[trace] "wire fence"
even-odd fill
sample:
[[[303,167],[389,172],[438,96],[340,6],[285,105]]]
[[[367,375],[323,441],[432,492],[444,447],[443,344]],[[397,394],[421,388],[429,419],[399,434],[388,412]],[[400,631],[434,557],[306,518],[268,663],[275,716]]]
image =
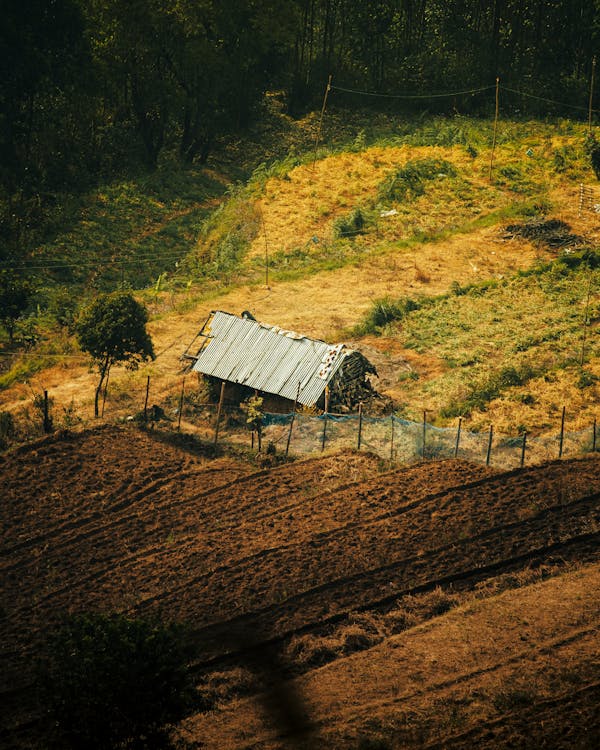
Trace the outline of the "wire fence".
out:
[[[171,417],[204,428],[206,438],[215,443],[241,443],[256,450],[299,457],[347,449],[356,449],[371,452],[392,463],[408,464],[420,461],[455,457],[504,469],[517,468],[526,464],[536,464],[559,458],[585,454],[597,450],[597,420],[581,431],[565,431],[563,420],[554,434],[537,437],[525,433],[515,436],[496,432],[492,426],[487,432],[474,432],[464,429],[461,420],[454,427],[437,427],[426,421],[415,422],[392,415],[377,417],[360,414],[263,413],[259,432],[248,424],[246,412],[235,406],[223,406],[220,411],[216,404],[198,404],[185,398],[172,409]]]

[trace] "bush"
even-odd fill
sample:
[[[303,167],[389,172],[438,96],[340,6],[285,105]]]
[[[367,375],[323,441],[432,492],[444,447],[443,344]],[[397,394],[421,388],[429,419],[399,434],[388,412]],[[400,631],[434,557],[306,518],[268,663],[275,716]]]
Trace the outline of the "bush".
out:
[[[130,619],[123,616],[83,615],[68,620],[48,641],[45,658],[40,665],[39,676],[43,707],[53,716],[58,734],[56,744],[61,747],[96,749],[123,748],[152,748],[168,746],[166,726],[181,719],[192,706],[193,687],[187,665],[189,655],[181,628],[156,622]]]
[[[445,160],[428,158],[427,159],[413,160],[408,162],[393,175],[384,182],[379,191],[380,199],[397,202],[413,199],[425,193],[425,183],[441,176],[447,176],[452,177],[456,176],[456,170],[454,166]]]
[[[410,298],[402,298],[395,300],[385,297],[374,302],[370,310],[363,321],[357,328],[356,333],[363,335],[369,333],[376,333],[387,324],[401,320],[409,313],[421,307],[421,303]]]
[[[365,218],[360,208],[356,208],[351,212],[349,216],[343,217],[337,220],[334,225],[334,236],[338,238],[343,237],[353,237],[364,232],[365,224]]]

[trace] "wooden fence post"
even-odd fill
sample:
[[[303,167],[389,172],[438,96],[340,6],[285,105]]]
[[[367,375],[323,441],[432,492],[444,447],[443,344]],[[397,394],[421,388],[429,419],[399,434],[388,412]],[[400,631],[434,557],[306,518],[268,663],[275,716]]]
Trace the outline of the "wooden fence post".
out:
[[[524,467],[526,448],[527,431],[524,431],[523,433],[521,454],[520,467],[522,468]]]
[[[490,425],[488,444],[487,450],[486,461],[486,466],[489,466],[490,462],[492,445],[493,437],[493,425]]]
[[[180,431],[181,420],[183,407],[184,396],[185,376],[183,377],[181,390],[179,406],[178,421],[177,431]]]
[[[144,423],[147,423],[147,409],[149,397],[150,379],[150,375],[148,375],[147,378],[146,392],[145,396],[144,409]]]
[[[295,419],[296,411],[301,388],[301,384],[299,381],[295,399],[293,405],[292,416],[288,433],[285,454],[287,460],[290,445],[291,441],[292,431]]]
[[[48,391],[44,389],[44,402],[43,423],[43,427],[44,433],[49,434],[52,430],[52,422],[49,415],[49,402]]]
[[[391,433],[390,454],[390,462],[393,462],[394,458],[394,417],[393,410],[390,416],[391,418]]]
[[[561,458],[563,454],[564,438],[565,416],[566,412],[566,408],[564,405],[562,411],[561,424],[561,428],[559,442],[559,452],[558,457]]]
[[[220,396],[218,405],[214,442],[213,448],[215,452],[217,447],[219,430],[221,415],[222,408],[224,397],[225,385],[225,381],[222,381],[221,385]]]
[[[459,445],[461,433],[462,417],[459,417],[459,420],[457,430],[456,441],[455,445],[454,458],[457,458],[459,449]]]
[[[426,418],[427,410],[424,410],[423,413],[422,437],[422,459],[424,462],[426,455],[426,431],[427,425]]]
[[[362,432],[363,410],[362,400],[359,404],[359,416],[358,431],[357,450],[360,450],[361,446]]]
[[[595,417],[593,423],[592,445],[592,452],[596,452],[597,421]]]

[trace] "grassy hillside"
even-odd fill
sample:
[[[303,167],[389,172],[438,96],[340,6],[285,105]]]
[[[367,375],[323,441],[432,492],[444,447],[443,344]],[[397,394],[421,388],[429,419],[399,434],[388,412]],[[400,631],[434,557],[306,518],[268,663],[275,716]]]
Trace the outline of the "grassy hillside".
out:
[[[393,398],[399,413],[418,420],[424,407],[440,425],[465,417],[473,429],[493,422],[502,432],[555,429],[563,404],[568,408],[573,429],[589,425],[595,415],[600,369],[595,332],[598,316],[597,224],[593,210],[579,211],[579,184],[596,185],[585,149],[585,127],[572,122],[500,122],[492,161],[493,122],[459,117],[406,122],[393,117],[327,112],[318,151],[314,147],[317,118],[292,123],[273,108],[261,131],[250,142],[224,145],[207,170],[177,171],[165,164],[157,174],[131,184],[111,186],[85,199],[77,218],[38,251],[48,267],[67,255],[78,263],[48,270],[47,304],[34,319],[41,340],[25,355],[5,357],[1,385],[18,389],[3,396],[7,403],[26,397],[18,382],[53,364],[45,380],[61,400],[57,365],[62,360],[73,376],[67,399],[82,399],[90,384],[67,330],[58,324],[63,308],[94,289],[132,284],[150,307],[158,361],[138,377],[151,373],[159,390],[168,390],[177,373],[176,354],[191,340],[210,309],[252,310],[258,318],[328,340],[343,339],[378,352],[385,375],[377,385]],[[113,409],[128,408],[127,390],[136,387],[128,374]],[[223,182],[247,172],[250,179],[230,183],[222,197]]]

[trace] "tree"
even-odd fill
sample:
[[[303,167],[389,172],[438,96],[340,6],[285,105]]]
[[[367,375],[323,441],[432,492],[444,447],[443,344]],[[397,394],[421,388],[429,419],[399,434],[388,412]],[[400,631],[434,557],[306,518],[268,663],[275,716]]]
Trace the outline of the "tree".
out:
[[[129,292],[117,292],[110,294],[103,294],[96,298],[82,313],[76,323],[76,333],[81,348],[90,354],[99,372],[99,380],[95,394],[95,416],[98,417],[98,403],[103,384],[113,364],[123,362],[131,369],[136,369],[140,362],[155,358],[151,340],[146,330],[148,316],[145,307],[136,301]]]
[[[108,750],[114,748],[163,748],[167,745],[167,725],[180,721],[193,706],[194,690],[188,666],[191,654],[182,626],[146,620],[130,619],[122,615],[87,614],[68,619],[50,638],[39,666],[40,697],[44,708],[52,717],[59,735],[56,739],[60,747],[95,750]]]
[[[18,319],[28,306],[31,294],[31,288],[28,281],[19,277],[10,271],[0,271],[0,321],[8,333],[11,345],[14,339],[14,333]]]

